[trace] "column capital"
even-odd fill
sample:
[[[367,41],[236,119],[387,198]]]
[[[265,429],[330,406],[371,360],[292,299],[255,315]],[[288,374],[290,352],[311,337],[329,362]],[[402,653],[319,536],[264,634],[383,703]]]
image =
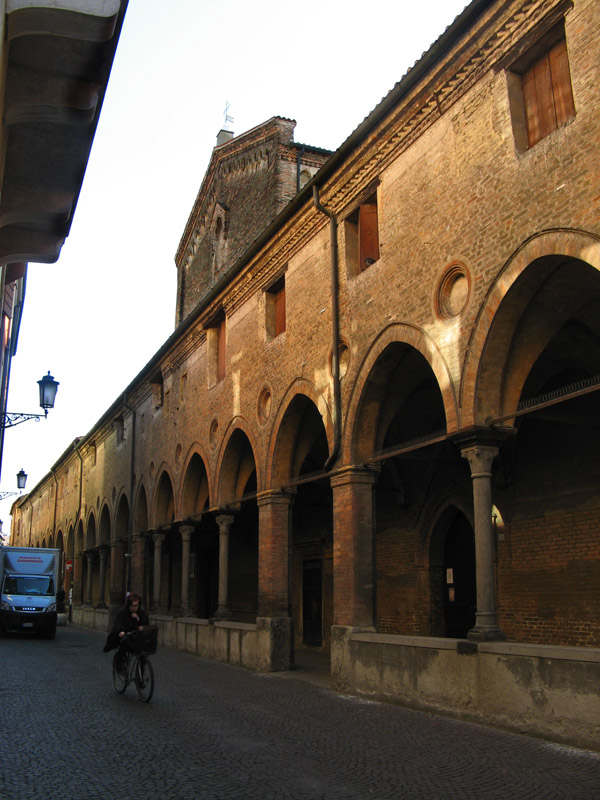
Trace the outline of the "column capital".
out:
[[[461,456],[468,460],[471,471],[471,477],[491,477],[492,473],[492,463],[499,452],[498,446],[493,446],[482,444],[471,444],[473,445],[461,448]]]
[[[232,514],[219,514],[215,516],[215,520],[219,528],[220,534],[228,533],[231,525],[235,520],[235,516]]]
[[[339,486],[350,484],[366,484],[375,485],[380,472],[380,466],[364,466],[350,466],[342,468],[330,475],[330,483],[332,488]]]
[[[192,535],[195,531],[195,526],[191,524],[182,524],[178,526],[180,535],[181,535],[182,541],[189,541]]]

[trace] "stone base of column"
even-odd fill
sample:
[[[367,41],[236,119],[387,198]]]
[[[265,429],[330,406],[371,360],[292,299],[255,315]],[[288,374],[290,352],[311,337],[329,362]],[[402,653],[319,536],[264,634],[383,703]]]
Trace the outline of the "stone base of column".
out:
[[[498,627],[495,614],[476,613],[476,625],[468,632],[467,636],[468,640],[477,642],[492,641],[502,641],[506,640],[506,636],[502,630]]]
[[[354,684],[354,660],[351,651],[351,638],[353,633],[357,631],[357,628],[350,626],[333,625],[331,629],[331,669],[332,687],[337,691],[351,691]]]
[[[230,610],[226,607],[219,607],[216,611],[214,615],[213,619],[217,621],[227,621],[231,619],[231,614]]]
[[[290,617],[257,617],[256,622],[258,642],[258,669],[265,672],[287,671],[293,669],[294,665],[293,656],[293,625]]]

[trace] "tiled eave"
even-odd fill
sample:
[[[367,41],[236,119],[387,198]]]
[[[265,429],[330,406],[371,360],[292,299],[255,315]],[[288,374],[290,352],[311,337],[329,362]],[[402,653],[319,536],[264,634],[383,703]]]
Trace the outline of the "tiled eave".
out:
[[[6,4],[3,77],[2,84],[2,124],[0,144],[2,179],[0,198],[0,264],[29,261],[50,263],[57,260],[70,228],[86,168],[128,0],[8,0]]]

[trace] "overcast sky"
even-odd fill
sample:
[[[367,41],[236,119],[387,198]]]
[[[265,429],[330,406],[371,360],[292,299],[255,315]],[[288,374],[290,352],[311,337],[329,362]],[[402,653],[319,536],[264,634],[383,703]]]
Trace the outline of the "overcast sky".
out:
[[[0,491],[16,491],[16,474],[22,466],[28,474],[27,489],[33,489],[77,436],[85,436],[174,330],[176,280],[175,253],[229,105],[230,129],[238,135],[275,115],[296,119],[295,141],[334,150],[342,143],[467,5],[466,0],[345,0],[305,0],[301,3],[282,0],[130,0],[87,170],[71,230],[56,265],[31,264],[17,357],[13,360],[7,410],[38,413],[38,380],[49,371],[60,382],[54,410],[41,422],[29,421],[6,431]],[[12,497],[0,502],[0,516],[8,533]]]

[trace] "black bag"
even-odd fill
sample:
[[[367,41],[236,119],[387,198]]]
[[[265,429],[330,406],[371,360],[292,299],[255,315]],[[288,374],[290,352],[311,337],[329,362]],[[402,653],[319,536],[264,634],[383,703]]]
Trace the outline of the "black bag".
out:
[[[155,654],[157,650],[158,634],[158,626],[146,626],[141,630],[137,630],[132,635],[127,637],[126,642],[127,649],[131,652],[137,654],[142,652],[147,655]]]

